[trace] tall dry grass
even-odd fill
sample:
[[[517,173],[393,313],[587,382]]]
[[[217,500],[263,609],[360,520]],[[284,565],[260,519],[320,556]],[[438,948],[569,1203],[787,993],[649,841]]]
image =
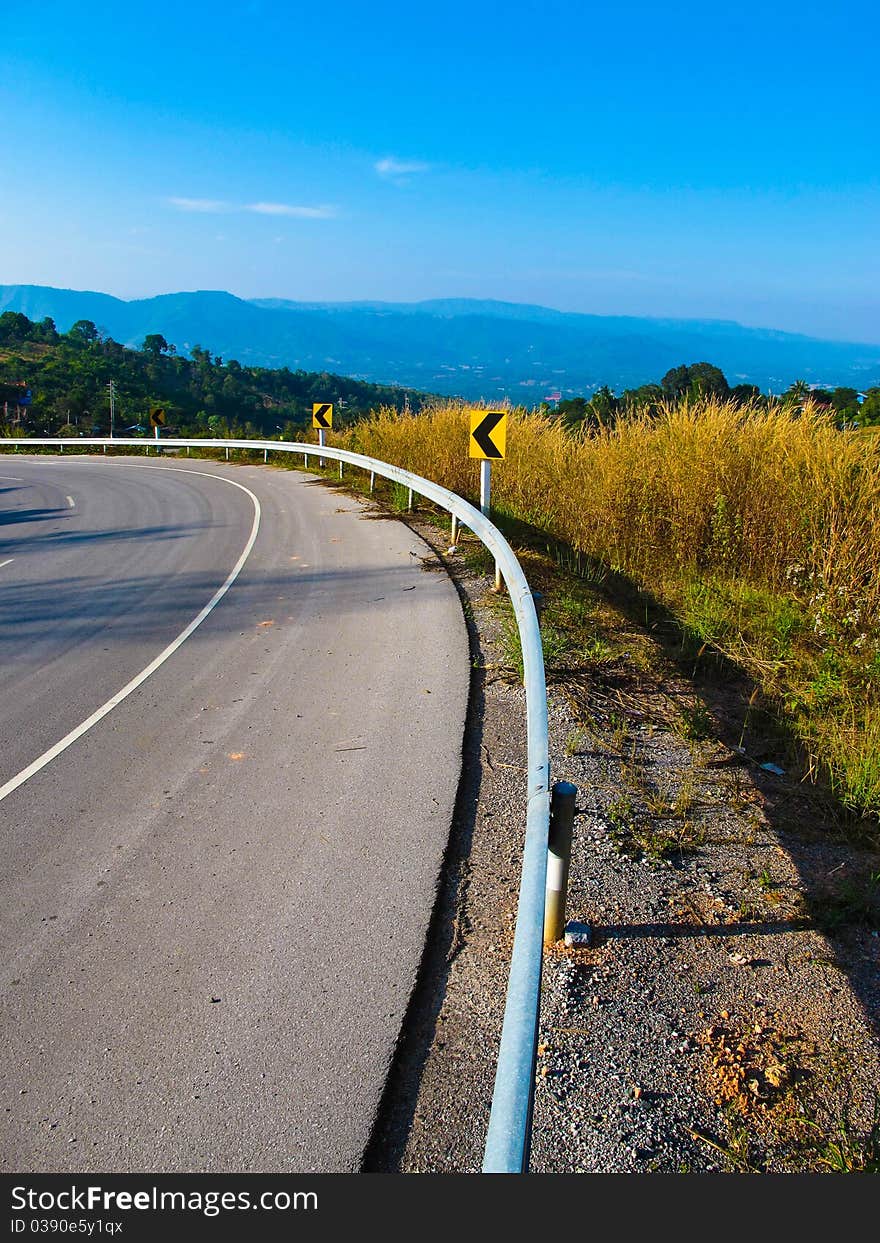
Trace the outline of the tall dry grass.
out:
[[[511,410],[507,459],[493,468],[492,504],[565,540],[574,548],[649,583],[710,570],[743,576],[774,589],[842,597],[876,626],[880,609],[880,439],[843,435],[815,408],[799,415],[711,400],[668,405],[658,417],[636,417],[594,434],[570,435],[553,419]],[[385,408],[337,441],[408,468],[473,498],[478,493],[478,463],[467,457],[468,427],[465,409],[449,402],[412,417]]]
[[[706,399],[669,404],[654,416],[637,416],[596,432],[571,435],[554,420],[515,409],[510,412],[507,459],[492,469],[492,507],[548,532],[580,552],[628,576],[662,600],[689,625],[745,663],[786,706],[811,755],[823,763],[837,787],[853,806],[880,811],[880,755],[875,754],[880,650],[880,438],[843,434],[815,407],[796,412]],[[404,466],[473,499],[478,493],[478,463],[468,458],[467,409],[448,401],[411,417],[384,408],[334,441],[350,448]],[[849,774],[861,774],[852,789]]]

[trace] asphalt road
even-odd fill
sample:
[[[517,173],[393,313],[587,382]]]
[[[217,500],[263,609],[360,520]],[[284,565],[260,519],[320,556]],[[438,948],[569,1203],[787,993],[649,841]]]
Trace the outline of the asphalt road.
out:
[[[345,1172],[359,1169],[418,965],[456,797],[469,673],[466,633],[456,592],[445,574],[421,567],[427,547],[399,522],[366,518],[359,503],[298,473],[198,462],[0,455],[0,790],[2,957],[0,1162],[7,1171]],[[235,581],[191,635],[173,645],[231,576],[255,533],[255,542]],[[165,661],[137,682],[163,652]]]

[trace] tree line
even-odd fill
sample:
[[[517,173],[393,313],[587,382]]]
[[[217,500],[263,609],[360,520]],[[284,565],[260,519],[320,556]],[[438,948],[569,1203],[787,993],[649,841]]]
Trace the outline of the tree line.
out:
[[[808,400],[817,407],[827,409],[841,428],[880,425],[880,386],[870,387],[861,393],[852,387],[841,386],[831,389],[813,388],[803,379],[796,380],[780,395],[764,395],[758,387],[750,384],[730,385],[721,369],[705,361],[671,368],[659,382],[625,390],[618,395],[609,386],[602,386],[591,395],[561,400],[554,405],[542,402],[542,410],[571,428],[597,428],[612,426],[622,418],[659,409],[662,404],[687,398],[714,397],[745,406],[801,406]]]
[[[350,422],[380,405],[417,411],[428,398],[415,390],[370,383],[325,372],[245,366],[233,358],[227,361],[196,344],[185,357],[160,334],[148,334],[140,349],[129,348],[112,339],[89,320],[79,320],[65,333],[58,332],[51,317],[35,322],[19,312],[0,313],[0,426],[7,434],[62,435],[106,435],[111,429],[110,385],[113,381],[115,435],[149,433],[149,409],[162,406],[166,413],[166,428],[182,435],[243,438],[297,437],[310,425],[314,402],[334,402],[334,426]]]

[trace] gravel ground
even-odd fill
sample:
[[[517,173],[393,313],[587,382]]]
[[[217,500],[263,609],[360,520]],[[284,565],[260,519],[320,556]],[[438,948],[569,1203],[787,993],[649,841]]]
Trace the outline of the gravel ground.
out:
[[[597,595],[596,613],[606,640],[599,659],[574,661],[549,679],[551,776],[579,787],[567,915],[592,926],[590,948],[569,951],[560,943],[545,956],[531,1169],[535,1172],[799,1172],[858,1167],[870,1157],[869,1135],[880,1077],[879,854],[842,836],[834,813],[810,788],[761,766],[777,764],[779,746],[736,708],[750,698],[735,672],[714,668],[696,684],[669,655],[668,646]],[[460,590],[471,633],[474,674],[458,810],[422,973],[364,1169],[401,1172],[478,1172],[490,1106],[515,917],[524,827],[524,693],[505,665],[504,608],[464,545],[447,561]],[[445,541],[430,525],[415,523],[443,559]],[[560,580],[540,578],[549,596]]]

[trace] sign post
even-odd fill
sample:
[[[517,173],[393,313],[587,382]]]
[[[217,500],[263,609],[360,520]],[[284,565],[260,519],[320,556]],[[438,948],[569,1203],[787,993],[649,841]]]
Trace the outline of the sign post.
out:
[[[333,405],[329,403],[313,403],[312,427],[318,429],[318,445],[323,448],[325,444],[325,429],[332,428],[333,412]],[[319,466],[323,467],[325,463],[323,458],[319,458]]]
[[[486,517],[490,517],[491,473],[491,461],[496,460],[503,460],[506,454],[507,410],[470,410],[470,421],[469,456],[480,460],[480,510]],[[502,586],[500,566],[496,560],[494,590],[500,593]]]

